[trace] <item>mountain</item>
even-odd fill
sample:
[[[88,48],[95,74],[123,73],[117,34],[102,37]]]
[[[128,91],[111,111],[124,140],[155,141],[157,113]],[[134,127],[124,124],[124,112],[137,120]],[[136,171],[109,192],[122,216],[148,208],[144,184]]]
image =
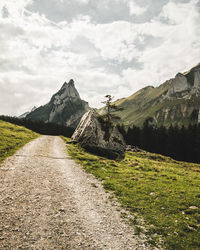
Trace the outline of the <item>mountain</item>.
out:
[[[39,120],[41,121],[54,123],[67,126],[68,127],[76,128],[76,127],[84,113],[85,113],[90,109],[88,103],[81,99],[78,92],[75,87],[74,85],[74,81],[72,79],[67,83],[66,81],[61,88],[57,93],[53,95],[50,101],[45,105],[40,107],[29,113],[26,117],[27,119],[34,120]]]
[[[22,119],[20,118],[25,118],[28,114],[32,112],[36,109],[38,108],[35,106],[31,109],[31,110],[26,112],[22,114],[18,117],[18,118]]]
[[[126,126],[131,126],[133,125],[142,126],[146,119],[150,121],[154,124],[158,126],[165,125],[163,126],[176,125],[174,124],[187,126],[191,123],[195,123],[200,122],[200,63],[188,71],[184,73],[179,73],[173,78],[165,82],[158,87],[148,86],[140,90],[127,98],[122,98],[113,103],[118,106],[124,109],[115,113],[121,118],[121,120]],[[101,114],[105,113],[105,108],[99,110],[100,115]]]

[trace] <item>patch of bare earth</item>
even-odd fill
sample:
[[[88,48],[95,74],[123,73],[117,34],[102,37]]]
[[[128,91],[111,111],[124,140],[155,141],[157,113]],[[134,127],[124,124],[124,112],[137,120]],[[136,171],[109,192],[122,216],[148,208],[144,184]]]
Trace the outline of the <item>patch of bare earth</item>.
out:
[[[79,165],[75,164],[67,155],[65,145],[61,138],[50,136],[41,136],[41,137],[29,143],[20,150],[13,156],[7,159],[0,168],[0,249],[104,249],[147,249],[141,240],[136,237],[132,228],[127,225],[120,217],[120,212],[110,202],[100,183],[91,175],[84,172]]]

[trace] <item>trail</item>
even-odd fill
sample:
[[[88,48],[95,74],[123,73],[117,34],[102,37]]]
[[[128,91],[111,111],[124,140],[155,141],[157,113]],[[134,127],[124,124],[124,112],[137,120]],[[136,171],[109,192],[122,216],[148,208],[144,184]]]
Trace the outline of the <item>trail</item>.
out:
[[[42,136],[37,139],[27,144],[14,155],[6,160],[0,167],[0,249],[61,249],[133,249],[147,249],[134,235],[133,229],[126,224],[120,217],[120,213],[116,207],[112,206],[108,198],[108,194],[104,191],[100,183],[91,175],[85,172],[67,155],[65,145],[61,138],[50,136]]]

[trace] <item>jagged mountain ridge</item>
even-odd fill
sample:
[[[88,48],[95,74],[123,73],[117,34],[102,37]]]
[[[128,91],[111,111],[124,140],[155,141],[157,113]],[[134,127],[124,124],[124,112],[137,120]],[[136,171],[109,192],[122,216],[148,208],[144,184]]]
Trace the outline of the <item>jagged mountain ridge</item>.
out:
[[[160,126],[165,125],[163,126],[176,125],[188,125],[191,123],[195,123],[200,122],[200,63],[194,67],[187,72],[183,73],[178,73],[175,77],[165,82],[158,87],[148,86],[138,91],[129,97],[120,99],[115,102],[116,105],[121,107],[125,110],[116,112],[116,115],[120,117],[122,122],[128,127],[133,125],[142,126],[144,122],[147,118],[151,118],[151,119],[155,125]],[[105,112],[105,108],[99,110],[100,115]]]
[[[20,119],[25,118],[28,114],[38,108],[35,106],[31,109],[31,110],[24,113],[19,116]]]
[[[50,122],[62,125],[64,125],[68,127],[76,128],[82,116],[90,109],[88,103],[80,98],[79,94],[74,85],[74,81],[72,79],[67,83],[66,81],[61,88],[57,93],[53,95],[50,101],[50,102],[43,106],[41,106],[32,112],[29,113],[26,117],[27,119],[34,120],[38,120],[46,122]]]

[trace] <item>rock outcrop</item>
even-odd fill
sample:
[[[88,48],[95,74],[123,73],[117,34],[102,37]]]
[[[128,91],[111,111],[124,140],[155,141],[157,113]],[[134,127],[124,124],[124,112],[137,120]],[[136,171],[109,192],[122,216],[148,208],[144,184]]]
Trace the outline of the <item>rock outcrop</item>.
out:
[[[175,76],[175,78],[170,80],[170,86],[168,91],[166,97],[170,98],[172,97],[181,98],[190,91],[191,87],[187,80],[187,79],[183,74],[179,73]]]
[[[164,95],[164,99],[167,98],[167,99],[176,98],[182,98],[189,99],[193,96],[199,96],[200,94],[200,64],[199,64],[193,68],[189,71],[182,74],[183,73],[178,73],[173,79],[169,80],[169,88],[167,93],[165,97]]]
[[[50,101],[50,102],[45,105],[38,108],[32,112],[27,115],[26,118],[32,120],[38,120],[46,122],[50,122],[74,128],[76,128],[82,116],[90,109],[88,103],[84,101],[80,98],[79,94],[74,85],[74,81],[71,79],[68,84],[65,82],[62,87],[57,93],[53,95]]]
[[[124,159],[125,153],[126,145],[122,136],[118,130],[115,126],[111,126],[107,127],[105,125],[100,118],[98,112],[91,110],[85,114],[82,118],[72,137],[72,142],[78,143],[85,149],[93,153],[104,156],[111,159]]]

